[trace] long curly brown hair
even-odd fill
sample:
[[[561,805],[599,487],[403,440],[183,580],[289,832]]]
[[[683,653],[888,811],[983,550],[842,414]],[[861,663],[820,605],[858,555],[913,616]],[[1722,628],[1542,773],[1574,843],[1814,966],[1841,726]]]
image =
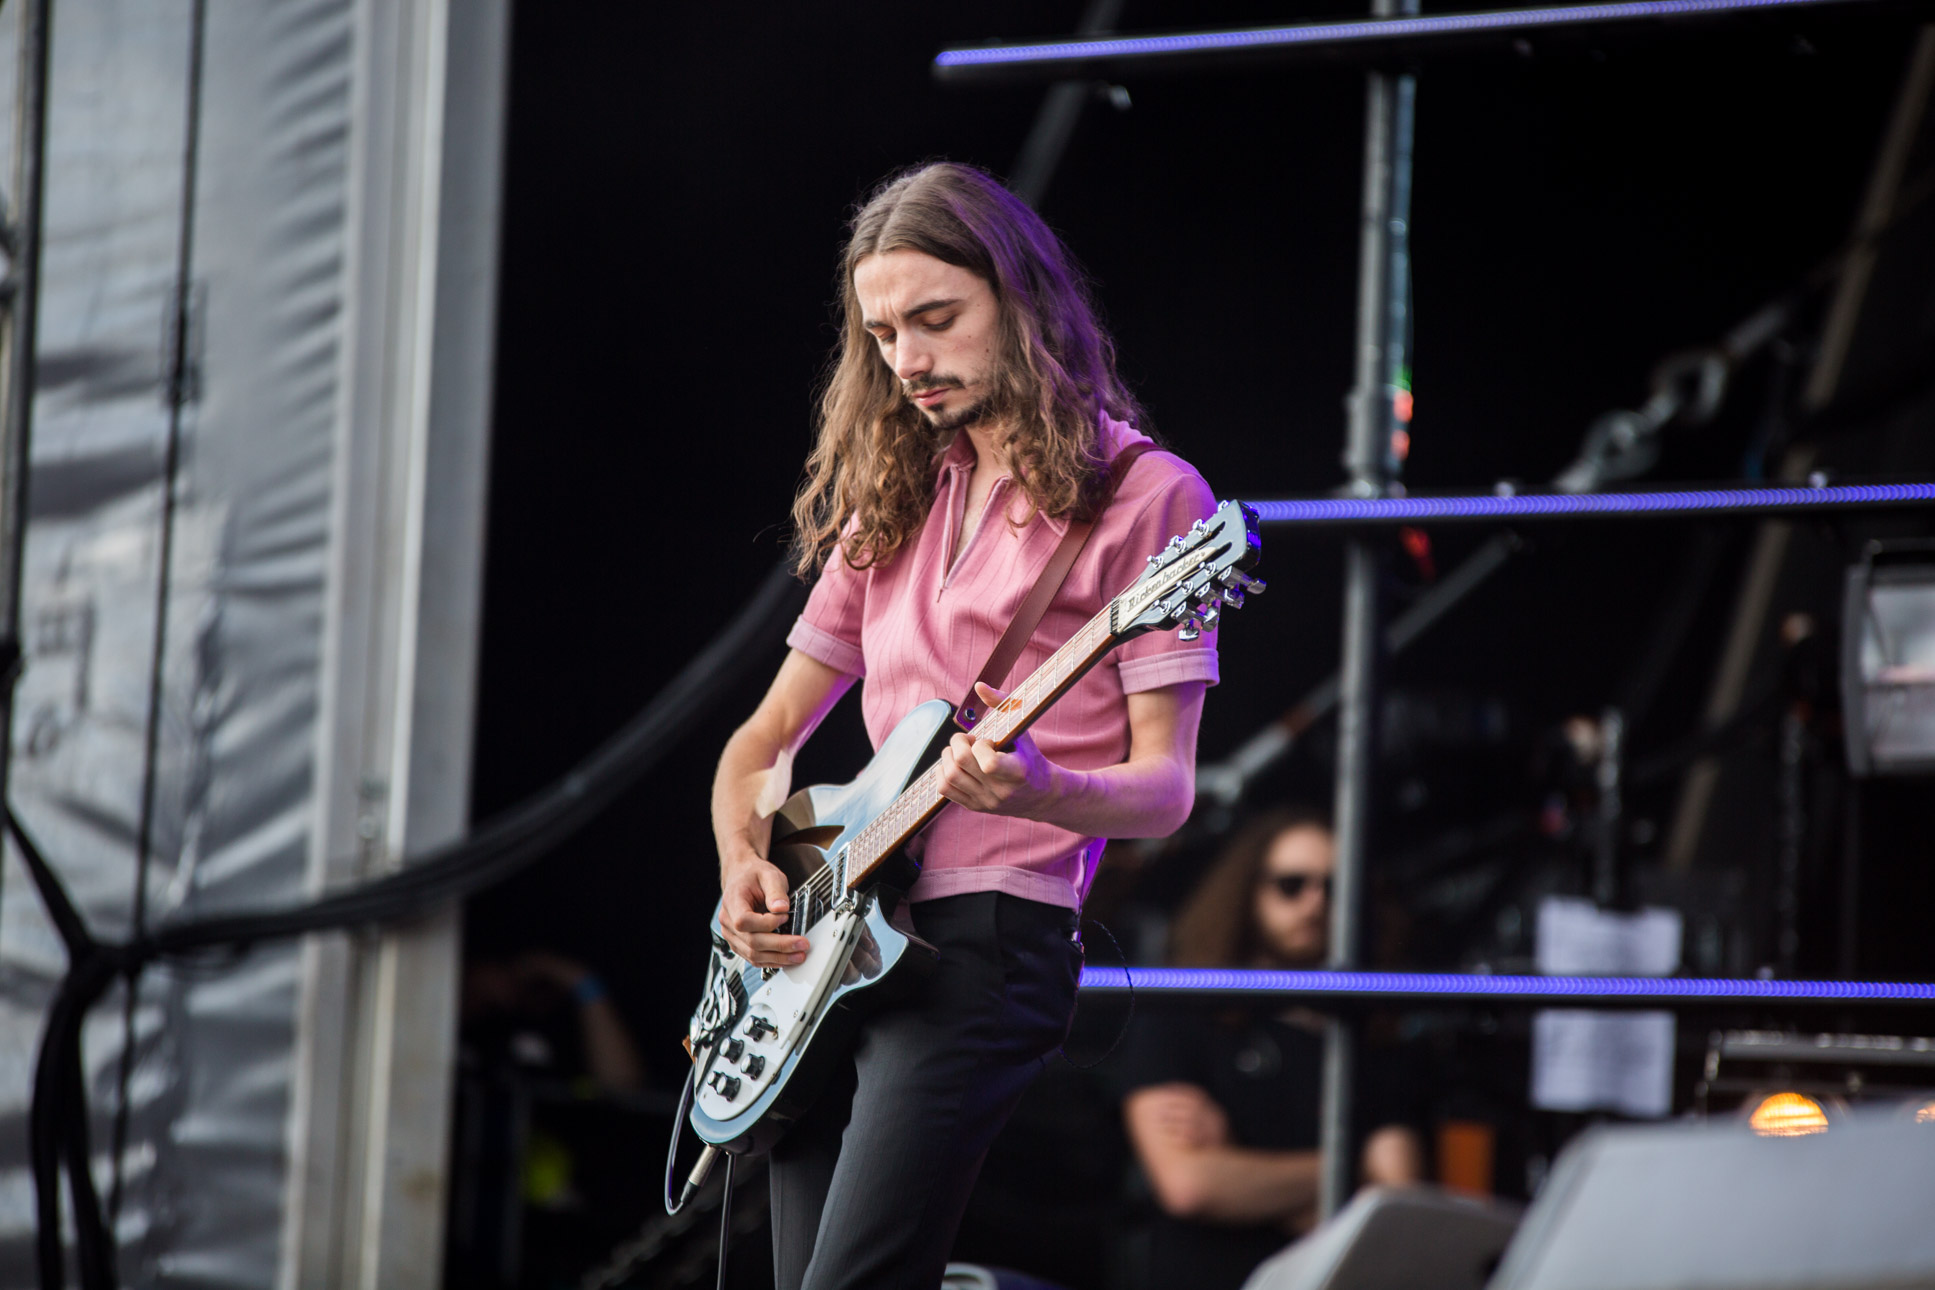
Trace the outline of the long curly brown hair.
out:
[[[1329,819],[1321,811],[1301,806],[1285,806],[1262,811],[1242,827],[1185,902],[1171,923],[1167,958],[1171,965],[1197,967],[1248,967],[1257,961],[1264,947],[1255,911],[1256,891],[1264,871],[1264,862],[1273,844],[1282,834],[1305,827],[1330,831]]]
[[[1098,441],[1099,412],[1148,430],[1145,415],[1117,375],[1114,346],[1098,318],[1085,277],[1059,240],[1038,215],[988,174],[971,166],[939,161],[899,173],[881,184],[854,216],[840,268],[841,334],[821,391],[818,438],[793,508],[795,569],[804,577],[818,567],[837,543],[853,568],[886,563],[919,530],[933,501],[937,461],[954,432],[934,430],[907,397],[865,329],[853,282],[854,269],[867,256],[909,248],[977,274],[992,286],[1000,311],[999,366],[993,400],[1005,432],[997,444],[1033,510],[1055,517],[1093,518],[1106,477]]]

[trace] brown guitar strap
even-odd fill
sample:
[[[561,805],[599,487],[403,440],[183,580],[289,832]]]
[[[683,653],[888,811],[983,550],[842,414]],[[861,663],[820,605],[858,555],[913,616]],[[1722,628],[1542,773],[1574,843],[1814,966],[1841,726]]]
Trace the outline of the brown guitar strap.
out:
[[[1093,520],[1071,522],[1028,595],[1024,599],[981,670],[956,708],[955,722],[961,729],[971,731],[982,714],[976,684],[1000,687],[1055,597],[1095,527]],[[1109,506],[1135,459],[1157,445],[1145,440],[1124,447],[1110,462],[1108,477],[1098,508],[1098,515]]]

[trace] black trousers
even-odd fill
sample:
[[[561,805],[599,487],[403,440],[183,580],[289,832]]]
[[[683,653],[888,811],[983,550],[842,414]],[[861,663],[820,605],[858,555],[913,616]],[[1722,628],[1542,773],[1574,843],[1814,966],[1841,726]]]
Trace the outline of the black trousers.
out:
[[[769,1176],[777,1290],[936,1290],[985,1153],[1026,1088],[1064,1038],[1071,1020],[1081,959],[1074,911],[997,893],[976,893],[915,903],[909,906],[916,931],[940,949],[939,963],[918,992],[867,1018],[849,1064],[843,1064],[813,1106],[772,1151]]]

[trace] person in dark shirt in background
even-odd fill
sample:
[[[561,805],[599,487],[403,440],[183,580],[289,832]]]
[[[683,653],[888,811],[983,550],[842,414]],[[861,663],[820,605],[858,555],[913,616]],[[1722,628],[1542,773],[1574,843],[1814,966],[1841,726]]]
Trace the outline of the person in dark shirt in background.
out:
[[[586,965],[551,951],[529,950],[510,958],[475,959],[466,964],[460,1008],[464,1045],[481,1061],[513,1064],[534,1075],[590,1080],[598,1092],[625,1094],[639,1091],[645,1085],[645,1067],[632,1036],[600,980]]]
[[[1323,1019],[1302,1008],[1275,1011],[1180,1009],[1144,1015],[1135,1022],[1123,1061],[1126,1129],[1159,1210],[1148,1267],[1150,1286],[1238,1287],[1259,1262],[1315,1225],[1321,1166],[1317,1144]],[[1321,966],[1327,948],[1333,845],[1328,821],[1313,811],[1285,808],[1265,813],[1243,829],[1179,912],[1171,927],[1169,961],[1178,966],[1309,968]],[[1423,1172],[1418,1120],[1391,1071],[1367,1060],[1358,1094],[1362,1179],[1368,1184],[1416,1183]]]

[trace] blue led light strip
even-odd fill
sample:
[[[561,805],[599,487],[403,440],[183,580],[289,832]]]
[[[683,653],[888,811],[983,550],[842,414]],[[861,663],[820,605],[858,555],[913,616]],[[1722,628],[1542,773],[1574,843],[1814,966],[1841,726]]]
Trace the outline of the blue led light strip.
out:
[[[1834,509],[1935,503],[1935,483],[1806,487],[1774,487],[1621,493],[1287,500],[1252,502],[1262,522],[1319,524],[1330,523],[1422,522],[1434,520],[1509,519],[1745,512],[1800,508]]]
[[[1228,995],[1253,992],[1280,996],[1420,999],[1576,1002],[1582,1000],[1678,1003],[1787,1001],[1935,1003],[1935,983],[1660,977],[1521,976],[1430,973],[1087,967],[1080,974],[1083,989]]]
[[[1639,0],[1629,3],[1559,6],[1517,10],[1261,28],[1157,36],[1100,38],[1031,44],[948,49],[936,56],[935,67],[941,69],[1132,57],[1138,58],[1346,43],[1384,39],[1523,30],[1528,28],[1616,22],[1858,2],[1854,0]]]

